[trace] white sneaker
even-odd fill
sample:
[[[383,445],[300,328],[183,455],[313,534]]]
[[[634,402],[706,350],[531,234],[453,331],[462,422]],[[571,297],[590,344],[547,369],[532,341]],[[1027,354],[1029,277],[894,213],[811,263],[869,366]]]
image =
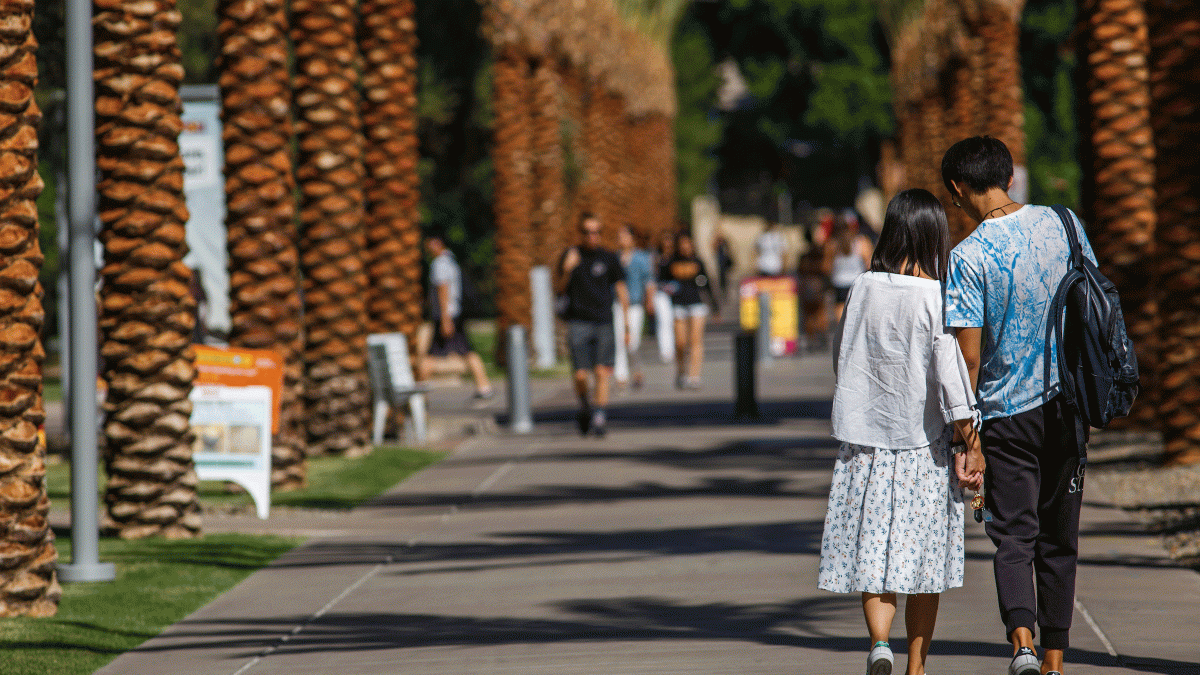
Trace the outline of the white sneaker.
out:
[[[1041,669],[1036,654],[1032,649],[1023,647],[1019,649],[1010,663],[1008,671],[1009,675],[1040,675]]]
[[[878,641],[874,646],[868,655],[867,668],[867,675],[891,675],[894,659],[893,654],[888,643],[884,641]]]

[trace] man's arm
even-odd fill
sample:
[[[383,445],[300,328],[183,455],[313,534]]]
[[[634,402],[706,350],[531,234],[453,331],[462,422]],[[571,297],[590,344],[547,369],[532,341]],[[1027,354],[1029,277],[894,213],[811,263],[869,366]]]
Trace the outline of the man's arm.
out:
[[[956,329],[956,337],[968,369],[973,393],[977,391],[981,357],[982,328],[976,327],[964,327]]]
[[[572,246],[565,251],[559,259],[559,263],[556,267],[555,292],[560,294],[565,292],[572,272],[579,263],[581,259],[578,248]]]
[[[978,491],[981,487],[985,463],[981,450],[981,444],[978,434],[967,420],[955,425],[955,439],[965,441],[968,450],[955,456],[956,471],[961,487],[972,489]],[[977,393],[981,356],[982,327],[961,327],[956,329],[956,337],[967,367],[972,391]]]
[[[450,305],[450,283],[440,283],[437,287],[437,295],[439,306],[440,330],[443,337],[448,339],[453,333],[453,319],[450,315],[449,309]]]

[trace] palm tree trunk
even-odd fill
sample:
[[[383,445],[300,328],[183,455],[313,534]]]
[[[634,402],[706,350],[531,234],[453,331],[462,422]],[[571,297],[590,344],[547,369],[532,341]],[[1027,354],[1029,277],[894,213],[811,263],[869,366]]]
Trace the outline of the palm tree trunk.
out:
[[[103,371],[108,387],[105,457],[109,476],[106,492],[108,527],[124,538],[196,536],[201,524],[192,456],[189,395],[195,370],[189,345],[195,321],[195,303],[188,287],[193,273],[184,265],[186,208],[183,196],[183,165],[177,141],[181,126],[178,87],[184,76],[175,35],[181,19],[173,0],[105,0],[97,3],[94,21],[99,215],[105,254],[100,297]]]
[[[498,51],[494,64],[493,105],[495,113],[494,146],[494,196],[496,264],[496,293],[499,318],[498,360],[504,357],[504,338],[510,325],[529,326],[531,319],[529,273],[532,264],[534,239],[531,220],[533,209],[530,96],[530,66],[527,58],[513,46],[506,46]]]
[[[1084,207],[1091,237],[1102,270],[1120,289],[1124,314],[1142,373],[1142,392],[1126,423],[1149,429],[1156,426],[1155,342],[1157,309],[1155,293],[1145,266],[1154,256],[1155,207],[1153,134],[1150,125],[1149,76],[1148,68],[1149,42],[1143,0],[1086,0],[1079,5],[1079,35],[1083,36],[1082,53],[1086,76],[1086,98],[1080,103],[1090,124],[1090,165],[1083,175],[1090,184],[1083,192],[1093,198]]]
[[[1159,418],[1169,462],[1193,464],[1200,461],[1200,328],[1200,207],[1194,189],[1200,178],[1200,156],[1195,147],[1195,139],[1200,136],[1200,108],[1194,94],[1200,84],[1200,3],[1195,1],[1149,0],[1147,4],[1150,32],[1150,108],[1157,162],[1155,183],[1157,214],[1154,287],[1158,289],[1159,337]]]
[[[290,113],[291,98],[285,11],[283,0],[224,0],[219,4],[220,80],[224,134],[227,211],[226,222],[230,271],[232,328],[229,343],[238,347],[273,350],[281,354],[284,367],[284,383],[280,404],[279,430],[272,439],[272,487],[278,491],[303,487],[307,478],[301,385],[302,370],[301,303],[299,293],[299,263],[296,243],[294,181],[290,151],[292,132]]]
[[[360,454],[370,451],[367,412],[370,396],[366,370],[366,276],[364,264],[365,233],[363,227],[363,145],[356,67],[358,56],[355,35],[355,4],[347,0],[296,0],[292,6],[292,34],[295,47],[295,104],[297,109],[298,181],[301,193],[300,248],[305,310],[305,383],[308,454]]]
[[[551,266],[556,262],[557,254],[565,248],[564,234],[565,202],[563,135],[563,85],[552,58],[544,58],[539,60],[533,72],[533,114],[531,140],[533,160],[533,188],[534,194],[533,226],[536,234],[534,264]]]
[[[32,30],[33,1],[6,3],[0,13],[0,42],[7,56],[0,67],[0,91],[5,110],[1,132],[6,140],[4,170],[0,177],[0,213],[5,214],[0,262],[0,276],[8,281],[0,292],[0,345],[5,363],[0,421],[7,442],[0,446],[0,564],[0,617],[25,616],[46,617],[55,615],[62,592],[54,573],[57,554],[47,518],[49,509],[45,480],[45,444],[37,430],[44,421],[41,365],[44,355],[39,336],[44,317],[38,276],[43,260],[38,243],[38,222],[36,200],[44,187],[37,171],[38,129],[41,114],[32,93],[37,82],[36,45]]]
[[[373,333],[400,331],[406,335],[410,349],[414,349],[422,312],[421,256],[418,205],[419,196],[418,157],[416,126],[416,45],[415,3],[411,0],[364,0],[361,10],[360,45],[365,64],[363,112],[364,134],[368,141],[364,162],[366,173],[366,222],[368,293],[368,329]]]
[[[990,0],[983,6],[982,19],[977,33],[983,46],[984,98],[984,110],[986,114],[986,132],[1005,143],[1013,157],[1014,169],[1019,173],[1025,171],[1024,99],[1021,81],[1019,52],[1020,18],[1024,0]]]

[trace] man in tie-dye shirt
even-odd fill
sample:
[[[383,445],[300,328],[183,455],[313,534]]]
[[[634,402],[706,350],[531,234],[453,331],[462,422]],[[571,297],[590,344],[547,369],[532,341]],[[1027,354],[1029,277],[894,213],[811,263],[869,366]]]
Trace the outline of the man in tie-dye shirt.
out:
[[[994,517],[984,528],[997,547],[994,565],[1000,612],[1014,650],[1009,675],[1034,675],[1063,671],[1062,659],[1072,619],[1083,474],[1070,411],[1059,394],[1056,345],[1050,341],[1051,366],[1046,377],[1047,326],[1051,300],[1069,265],[1069,244],[1064,224],[1050,207],[1018,204],[1009,197],[1013,173],[1012,157],[1003,142],[986,136],[965,139],[952,146],[943,157],[941,175],[957,206],[980,225],[950,253],[944,302],[946,325],[955,328],[974,383],[983,419],[981,436],[986,463],[986,505]],[[1039,665],[1033,646],[1034,629],[1040,627],[1045,667]],[[1096,259],[1078,220],[1072,218],[1086,257]]]

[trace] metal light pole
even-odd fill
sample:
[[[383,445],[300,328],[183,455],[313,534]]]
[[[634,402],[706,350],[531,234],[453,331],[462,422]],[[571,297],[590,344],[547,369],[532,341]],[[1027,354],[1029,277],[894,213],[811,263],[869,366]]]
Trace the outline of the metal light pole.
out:
[[[94,225],[96,216],[95,177],[92,11],[91,0],[66,0],[68,181],[70,322],[68,336],[71,370],[68,400],[72,451],[71,466],[72,516],[72,563],[58,565],[59,579],[66,582],[107,581],[116,578],[113,564],[98,562],[97,457],[96,374],[98,370],[97,347],[97,322],[95,294]]]

